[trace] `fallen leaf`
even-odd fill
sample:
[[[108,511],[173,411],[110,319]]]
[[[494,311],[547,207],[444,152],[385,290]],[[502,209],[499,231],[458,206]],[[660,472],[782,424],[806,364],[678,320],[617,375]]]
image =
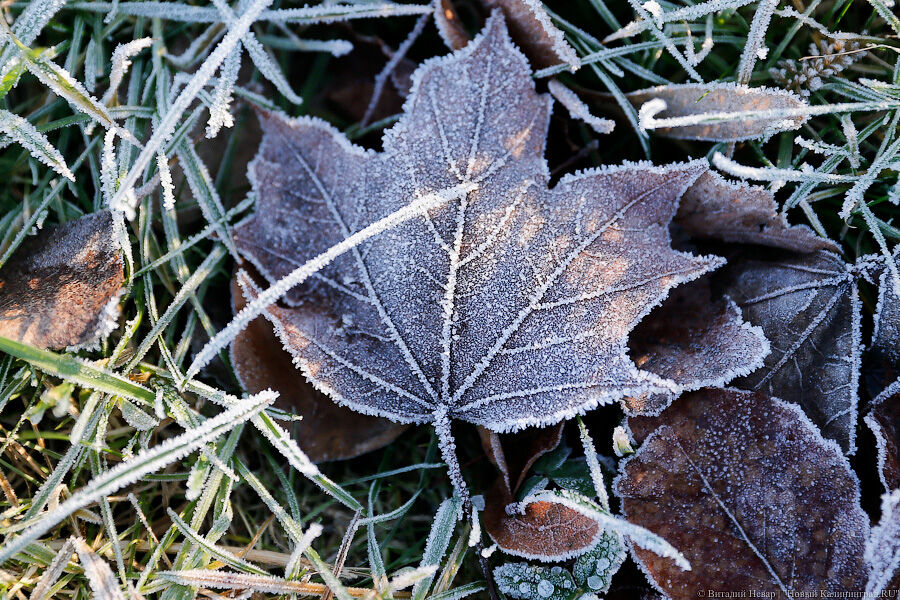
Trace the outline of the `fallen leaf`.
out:
[[[672,84],[636,91],[625,95],[640,112],[642,127],[653,130],[661,136],[682,139],[714,141],[738,141],[761,138],[780,131],[799,128],[806,120],[806,116],[768,116],[767,111],[794,110],[800,111],[808,105],[798,96],[785,90],[762,87],[751,87],[730,83],[692,83],[688,84]],[[653,120],[681,118],[684,124],[679,126],[667,126],[663,123],[657,124]],[[707,117],[712,117],[712,122],[699,122]]]
[[[501,435],[483,427],[478,427],[478,432],[484,449],[490,462],[497,468],[508,492],[514,496],[531,468],[539,458],[555,449],[561,443],[564,426],[563,422],[544,428],[531,428],[512,434]],[[510,452],[504,452],[504,447],[509,448]]]
[[[872,339],[868,353],[870,370],[875,372],[878,388],[873,391],[873,395],[878,394],[886,385],[900,377],[900,298],[895,291],[894,280],[890,269],[884,268],[880,272],[878,290],[878,298],[875,312]],[[894,254],[894,261],[898,260],[898,255]]]
[[[882,513],[880,523],[873,528],[865,549],[865,559],[869,569],[869,580],[865,589],[867,598],[874,598],[895,596],[900,588],[900,488],[882,496]]]
[[[877,448],[879,477],[887,493],[900,487],[900,379],[887,388],[877,397],[872,402],[870,410],[863,419],[875,436]]]
[[[764,359],[770,352],[769,344],[761,329],[742,320],[740,309],[729,299],[712,300],[708,277],[701,279],[675,289],[670,297],[639,324],[630,336],[631,357],[640,368],[676,382],[686,391],[707,387],[719,387],[738,377],[747,375],[763,365]],[[677,396],[673,393],[647,393],[637,396],[622,399],[623,408],[627,414],[659,415]]]
[[[508,513],[507,508],[513,500],[499,479],[486,498],[485,510],[482,514],[485,530],[494,542],[506,553],[525,558],[555,562],[578,556],[593,547],[600,541],[603,530],[597,521],[586,514],[561,503],[548,500],[530,501],[526,500],[520,512]]]
[[[55,227],[49,227],[26,239],[0,271],[0,335],[42,348],[59,349],[90,346],[107,336],[116,326],[119,314],[118,300],[123,290],[124,268],[117,243],[112,214],[108,211],[100,211]]]
[[[700,162],[656,168],[643,163],[597,169],[564,178],[550,191],[543,153],[550,98],[536,94],[527,63],[509,39],[501,17],[493,17],[479,38],[457,54],[428,62],[416,72],[405,115],[385,134],[383,154],[353,146],[331,126],[313,117],[290,120],[271,112],[263,115],[264,141],[251,173],[258,199],[257,213],[235,229],[235,241],[270,283],[369,224],[428,192],[458,199],[361,243],[284,297],[293,310],[272,306],[268,310],[281,338],[306,376],[337,401],[359,411],[407,423],[461,419],[499,432],[553,424],[577,413],[646,390],[673,389],[674,384],[638,370],[627,356],[627,333],[672,288],[722,264],[720,259],[677,252],[670,247],[668,226],[681,193],[706,169]]]
[[[454,50],[458,50],[466,46],[471,39],[462,24],[458,13],[452,0],[439,0],[434,3],[434,18],[439,33],[447,46]]]
[[[683,572],[668,560],[633,546],[632,553],[657,587],[673,600],[698,598],[698,592],[750,590],[790,597],[790,593],[835,592],[864,589],[866,572],[862,557],[870,524],[860,505],[859,483],[836,443],[825,439],[797,406],[762,394],[735,390],[707,389],[685,394],[659,417],[630,419],[642,430],[653,429],[636,454],[624,461],[614,487],[628,519],[658,534],[680,549],[695,568]]]
[[[581,64],[577,54],[565,39],[563,32],[554,25],[543,3],[538,0],[478,0],[478,4],[488,11],[501,10],[508,24],[509,33],[513,40],[529,59],[533,67],[537,69],[564,64],[572,71],[577,70]],[[439,32],[449,48],[456,50],[463,48],[469,42],[469,37],[462,25],[452,0],[441,0],[435,3],[435,17]]]
[[[729,266],[726,293],[738,303],[746,319],[762,328],[773,349],[762,368],[732,383],[737,387],[763,391],[771,395],[800,405],[826,437],[836,440],[846,453],[852,454],[855,450],[860,354],[860,305],[855,278],[848,266],[834,254],[823,251],[771,261],[744,260]]]
[[[310,384],[297,378],[291,356],[281,345],[270,324],[261,316],[249,324],[234,341],[231,348],[231,361],[238,379],[245,390],[253,395],[269,388],[280,393],[274,407],[303,416],[302,420],[292,422],[289,428],[309,458],[315,463],[352,458],[385,446],[399,436],[407,428],[385,419],[364,415],[336,404]],[[235,313],[244,307],[245,301],[239,285],[242,275],[236,274],[232,281],[232,303]],[[245,272],[242,277],[251,277]]]
[[[790,226],[784,215],[779,212],[772,192],[764,188],[740,183],[729,182],[716,173],[709,171],[702,175],[684,194],[674,221],[690,236],[714,239],[730,243],[757,244],[801,252],[812,252],[818,250],[840,251],[839,245],[817,235],[809,228],[802,225]]]

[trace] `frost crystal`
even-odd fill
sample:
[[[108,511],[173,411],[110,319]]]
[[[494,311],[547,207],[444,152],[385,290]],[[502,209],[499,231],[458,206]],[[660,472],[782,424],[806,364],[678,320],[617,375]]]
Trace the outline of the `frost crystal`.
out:
[[[880,524],[873,528],[865,550],[865,559],[870,571],[869,580],[866,587],[866,597],[871,598],[883,597],[883,592],[896,593],[896,587],[900,581],[900,488],[882,496],[882,512]]]
[[[568,572],[558,567],[531,566],[526,563],[507,563],[496,568],[493,573],[499,590],[510,597],[526,600],[568,600],[575,587],[574,581]]]

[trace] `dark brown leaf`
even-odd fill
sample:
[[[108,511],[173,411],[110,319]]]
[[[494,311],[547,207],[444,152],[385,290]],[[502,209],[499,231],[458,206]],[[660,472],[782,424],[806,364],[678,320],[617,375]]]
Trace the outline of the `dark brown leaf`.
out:
[[[75,346],[90,346],[109,334],[115,328],[119,313],[118,303],[124,280],[124,268],[114,232],[113,215],[108,211],[100,211],[55,227],[49,227],[26,239],[0,271],[0,335],[43,348],[62,349]]]
[[[708,277],[696,281],[676,288],[662,305],[648,315],[630,335],[631,356],[639,368],[674,381],[686,391],[709,386],[721,386],[760,367],[771,349],[761,329],[743,321],[739,307],[729,300],[712,300]],[[675,399],[675,394],[646,393],[639,396],[627,397],[621,402],[627,414],[657,415]]]
[[[509,514],[506,508],[513,500],[499,479],[487,496],[483,518],[485,529],[493,541],[506,553],[531,559],[550,561],[561,561],[585,552],[598,542],[603,531],[597,521],[583,513],[561,503],[544,500],[527,503],[522,514]]]
[[[684,194],[674,221],[689,235],[701,238],[709,238],[731,243],[757,244],[802,252],[821,250],[840,251],[836,243],[816,235],[810,228],[802,225],[790,226],[784,215],[779,212],[773,194],[765,188],[730,182],[713,172],[706,172]]]
[[[624,461],[614,487],[628,519],[660,535],[683,552],[694,568],[686,572],[673,566],[672,562],[636,547],[631,549],[650,578],[672,600],[697,599],[699,592],[749,590],[776,594],[784,599],[789,593],[862,590],[867,578],[863,555],[869,531],[869,519],[860,507],[859,483],[836,443],[825,439],[797,406],[761,394],[734,390],[707,389],[685,394],[658,418],[639,418],[645,428],[656,426],[635,455]]]
[[[872,403],[870,410],[864,419],[876,438],[879,476],[886,492],[900,488],[900,379],[882,392]]]
[[[746,320],[762,328],[772,347],[763,368],[733,383],[737,387],[764,391],[770,395],[799,404],[827,438],[835,439],[848,454],[855,452],[860,358],[860,305],[855,278],[847,265],[832,253],[821,251],[774,261],[743,260],[729,267],[726,293],[739,304]]]
[[[266,389],[271,389],[280,392],[274,406],[303,416],[302,421],[290,423],[290,429],[309,458],[314,462],[348,459],[385,446],[399,436],[407,427],[382,418],[366,416],[336,404],[313,387],[294,366],[290,355],[282,346],[269,323],[262,316],[250,323],[233,342],[231,350],[232,365],[241,384],[249,393],[254,394]],[[232,281],[232,302],[235,313],[244,307],[245,301],[239,285],[240,274],[236,274]]]
[[[506,18],[511,36],[528,58],[533,67],[537,69],[563,64],[572,70],[579,68],[580,62],[576,52],[566,41],[563,32],[553,24],[547,11],[539,0],[476,0],[487,12],[499,8]],[[448,47],[455,50],[463,48],[468,42],[470,38],[461,24],[457,10],[451,0],[441,0],[435,3],[435,19],[440,33]]]

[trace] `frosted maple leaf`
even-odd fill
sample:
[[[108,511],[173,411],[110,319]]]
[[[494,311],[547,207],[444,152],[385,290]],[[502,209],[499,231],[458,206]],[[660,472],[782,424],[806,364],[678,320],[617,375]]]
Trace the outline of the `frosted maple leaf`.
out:
[[[627,338],[634,325],[676,286],[721,265],[721,260],[671,250],[668,226],[683,191],[707,168],[701,162],[659,167],[641,163],[595,169],[566,177],[548,190],[549,173],[543,154],[552,99],[535,91],[526,60],[510,41],[502,16],[494,14],[479,37],[448,57],[429,60],[416,71],[401,120],[385,134],[383,153],[356,147],[327,123],[315,118],[288,119],[275,113],[263,113],[264,140],[250,172],[259,203],[255,214],[235,229],[235,240],[242,252],[271,283],[369,225],[427,195],[443,194],[451,200],[362,242],[285,295],[283,305],[271,305],[265,313],[304,374],[334,400],[360,412],[404,422],[434,423],[457,491],[466,498],[449,423],[456,418],[501,432],[551,424],[631,394],[677,390],[676,383],[638,369],[628,356]],[[244,291],[252,299],[259,292],[245,276]]]

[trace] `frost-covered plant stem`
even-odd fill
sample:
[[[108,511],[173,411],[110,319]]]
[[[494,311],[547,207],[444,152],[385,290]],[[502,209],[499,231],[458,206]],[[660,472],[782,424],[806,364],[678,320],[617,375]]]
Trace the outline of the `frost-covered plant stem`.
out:
[[[462,474],[457,455],[455,441],[453,437],[449,412],[447,406],[441,406],[433,414],[433,423],[442,457],[447,466],[449,475],[456,494],[462,502],[462,515],[470,515],[473,519],[477,519],[477,512],[473,510],[470,494]],[[495,584],[485,556],[483,544],[479,538],[475,544],[475,548],[480,567],[486,580],[490,599],[498,600]],[[473,527],[478,526],[474,522]]]

